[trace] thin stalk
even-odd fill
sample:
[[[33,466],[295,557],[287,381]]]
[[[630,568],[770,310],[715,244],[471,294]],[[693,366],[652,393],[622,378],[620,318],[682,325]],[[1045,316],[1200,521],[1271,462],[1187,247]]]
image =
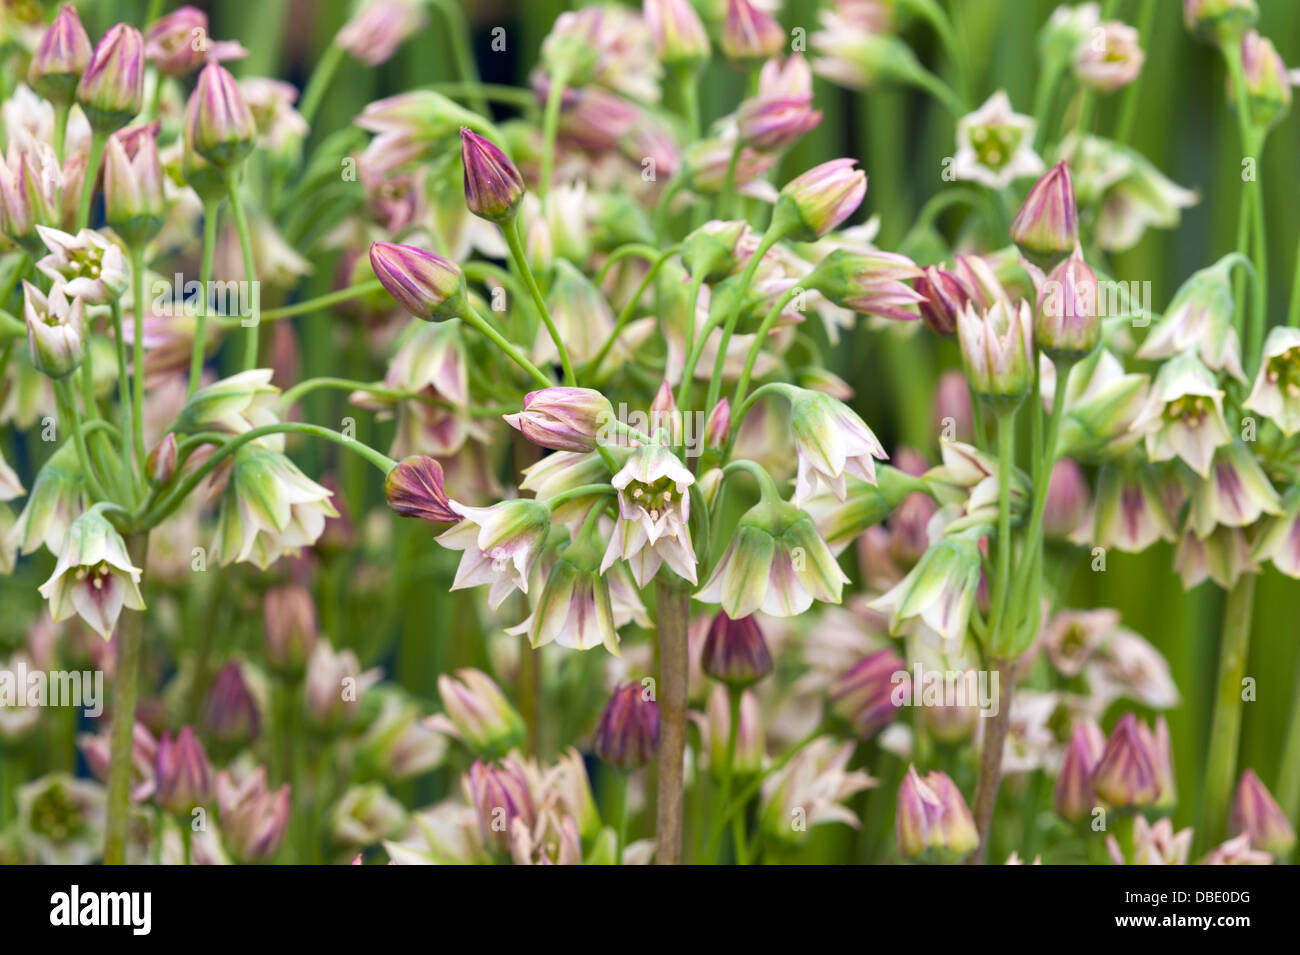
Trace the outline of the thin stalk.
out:
[[[731,403],[731,408],[739,407],[745,396],[754,367],[761,352],[767,336],[787,304],[805,290],[796,285],[780,296],[766,315],[760,325],[736,386]],[[711,410],[713,405],[708,405],[705,410]]]
[[[617,795],[617,802],[614,814],[616,822],[617,839],[616,843],[615,864],[621,866],[624,849],[627,843],[628,803],[629,773],[615,771],[614,776],[615,781],[613,785]]]
[[[653,252],[652,264],[627,303],[619,313],[613,330],[597,354],[584,369],[584,377],[595,377],[603,361],[608,355],[625,325],[631,320],[644,293],[668,259],[678,251],[681,246],[675,245],[661,252]],[[688,314],[688,326],[692,320]],[[654,251],[647,248],[646,251]]]
[[[307,123],[311,123],[327,89],[344,56],[344,50],[332,42],[323,53],[312,73],[298,106],[298,111]]]
[[[490,115],[487,102],[481,91],[480,79],[471,48],[469,30],[463,11],[456,0],[433,0],[433,5],[441,11],[446,21],[457,74],[471,92],[469,96],[471,107],[482,115]]]
[[[78,206],[77,225],[78,230],[86,228],[89,222],[90,210],[98,168],[107,142],[107,135],[97,130],[92,132],[87,163]]]
[[[246,217],[233,172],[228,172],[226,177],[227,193],[239,238],[243,262],[244,280],[250,290],[256,286],[256,272],[251,238]],[[257,366],[260,328],[260,318],[257,296],[253,295],[254,304],[251,324],[247,325],[243,370],[252,370]]]
[[[986,853],[993,813],[998,793],[1005,740],[1009,729],[1012,698],[1014,667],[1003,661],[996,661],[994,665],[999,674],[998,712],[986,721],[973,809],[974,816],[980,841],[978,846],[965,860],[967,864],[981,864]]]
[[[538,197],[544,199],[549,191],[552,174],[560,108],[567,79],[567,72],[562,68],[558,68],[549,78],[549,87],[543,115],[543,147],[540,163],[540,171],[538,185]]]
[[[1126,146],[1131,138],[1136,118],[1138,95],[1142,78],[1142,73],[1124,89],[1119,118],[1116,127],[1115,140]],[[1140,41],[1146,41],[1150,39],[1155,10],[1155,0],[1142,0],[1136,22]]]
[[[1298,657],[1295,668],[1291,710],[1284,738],[1277,785],[1278,801],[1284,815],[1294,825],[1300,810],[1300,659]]]
[[[467,302],[461,317],[480,331],[520,367],[524,369],[543,388],[552,387],[555,383],[539,369],[499,332],[471,305]],[[573,385],[572,370],[568,363],[567,354],[560,345],[562,363],[569,378],[569,383]]]
[[[729,805],[732,791],[734,775],[734,763],[738,737],[742,692],[734,687],[728,686],[729,724],[720,791],[719,805],[723,807]],[[715,820],[707,846],[705,858],[715,865],[725,824],[720,817]]]
[[[658,766],[656,842],[655,863],[661,865],[680,865],[682,854],[684,787],[684,755],[686,739],[688,658],[687,633],[690,597],[687,592],[661,581],[656,585],[656,617],[660,663],[658,698],[660,713],[660,743],[657,760]]]
[[[187,397],[193,395],[200,383],[206,347],[206,323],[208,315],[209,291],[214,259],[219,211],[219,200],[208,199],[204,204],[203,244],[200,275],[200,292],[201,302],[196,322],[187,391]]]
[[[136,460],[137,473],[143,475],[145,471],[146,453],[143,434],[143,396],[145,383],[144,364],[143,333],[145,307],[144,288],[145,250],[142,242],[131,248],[134,311],[132,353],[132,443]]]
[[[689,356],[694,352],[695,338],[695,322],[699,296],[703,282],[703,274],[692,276],[688,294],[684,347],[685,354]],[[684,367],[684,374],[678,386],[677,403],[679,407],[687,407],[687,400],[691,383],[690,375],[695,371],[693,363],[688,372]]]
[[[744,306],[747,293],[757,270],[767,252],[781,237],[781,231],[773,225],[768,228],[751,257],[737,289],[734,303],[723,329],[704,407],[711,410],[716,404],[720,395],[727,348]]]
[[[61,418],[65,418],[72,433],[79,463],[91,493],[97,501],[111,500],[95,472],[87,447],[85,435],[72,384],[66,378],[55,381],[56,402],[59,408]]]
[[[104,863],[108,865],[124,865],[130,802],[130,781],[133,759],[133,731],[138,690],[138,680],[145,614],[128,610],[119,620],[117,636],[117,652],[109,774],[107,790],[107,819],[105,833]],[[149,534],[145,533],[130,535],[125,541],[134,566],[145,567]]]
[[[999,479],[997,539],[997,571],[990,607],[990,632],[992,640],[996,641],[1006,618],[1008,593],[1011,577],[1011,559],[1013,547],[1011,539],[1010,518],[1010,489],[1014,465],[1015,423],[1015,409],[998,411],[997,417],[997,436]]]
[[[539,287],[528,263],[519,229],[518,217],[502,225],[501,229],[516,269],[521,275],[539,313],[558,352],[566,383],[571,386],[576,384],[576,379],[567,350],[551,317]]]

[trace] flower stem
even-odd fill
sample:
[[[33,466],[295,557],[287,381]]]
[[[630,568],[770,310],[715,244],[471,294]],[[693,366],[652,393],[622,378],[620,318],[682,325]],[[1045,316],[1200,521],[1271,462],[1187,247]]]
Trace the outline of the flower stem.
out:
[[[313,70],[298,106],[298,112],[307,123],[311,123],[327,89],[344,56],[344,49],[332,42],[324,52]]]
[[[800,286],[796,285],[779,297],[767,314],[760,325],[737,383],[731,404],[733,408],[739,407],[744,398],[754,368],[767,336],[788,303],[804,291]],[[713,405],[709,405],[705,411],[711,410]]]
[[[1226,828],[1226,814],[1235,778],[1242,711],[1242,680],[1247,660],[1255,587],[1255,574],[1243,573],[1228,593],[1225,605],[1216,695],[1204,781],[1202,803],[1196,832],[1198,845],[1203,849],[1219,843]]]
[[[543,116],[543,148],[540,160],[540,170],[537,188],[539,198],[545,198],[549,191],[552,175],[560,109],[567,80],[567,72],[560,67],[549,78],[550,83]]]
[[[990,605],[990,641],[993,647],[997,647],[1007,615],[1007,603],[1009,586],[1011,582],[1011,564],[1012,548],[1010,521],[1010,488],[1014,469],[1015,409],[999,411],[997,415],[998,477],[999,484],[997,538],[997,573]]]
[[[749,261],[735,292],[735,300],[723,329],[704,408],[711,409],[716,405],[720,395],[727,348],[745,304],[746,296],[757,270],[768,250],[781,238],[782,231],[775,218],[757,246]],[[704,343],[703,337],[696,350],[701,349]]]
[[[219,210],[219,200],[207,200],[204,204],[203,247],[200,274],[200,305],[195,328],[187,393],[187,397],[193,395],[200,383],[206,345],[206,323],[208,315],[209,293],[214,258]]]
[[[97,501],[111,500],[96,475],[88,451],[80,414],[77,408],[73,386],[66,378],[55,381],[56,402],[59,407],[61,419],[66,416],[66,421],[73,436],[78,459],[89,489]]]
[[[979,837],[979,845],[965,860],[967,864],[981,864],[986,853],[993,813],[998,793],[1005,740],[1009,729],[1014,675],[1014,666],[1002,661],[995,661],[991,664],[999,674],[999,693],[997,714],[987,719],[980,761],[973,811]]]
[[[733,786],[734,772],[734,761],[739,728],[741,697],[741,691],[729,685],[728,689],[729,709],[729,722],[728,737],[725,753],[725,761],[722,767],[722,778],[718,806],[723,807],[729,805]],[[706,859],[716,864],[722,833],[725,827],[725,823],[720,812],[713,825],[706,852]]]
[[[145,249],[142,242],[131,248],[134,314],[132,328],[133,333],[132,350],[132,443],[135,455],[137,473],[141,475],[145,473],[146,454],[143,433],[143,397],[145,384],[143,334],[146,307],[144,289]]]
[[[253,249],[246,216],[233,173],[228,173],[226,178],[227,192],[239,239],[243,261],[244,281],[254,304],[250,315],[251,323],[247,324],[243,370],[252,370],[257,366],[260,328],[260,308],[257,295],[251,293],[257,286]],[[241,317],[241,325],[245,323]]]
[[[518,365],[530,374],[539,385],[544,388],[552,387],[555,383],[520,352],[517,347],[504,338],[472,305],[466,303],[465,309],[460,316],[487,337]],[[572,385],[572,370],[568,363],[568,358],[561,344],[560,351],[566,372]]]
[[[576,384],[576,379],[567,350],[552,319],[528,262],[524,250],[517,217],[502,225],[501,229],[516,268],[521,275],[539,313],[557,350],[564,373],[566,384],[571,386]]]
[[[78,230],[86,228],[89,222],[90,209],[99,165],[107,142],[107,135],[95,129],[92,133],[89,148],[89,152],[78,206],[77,225]]]
[[[144,621],[145,615],[141,612],[129,612],[120,618],[117,635],[115,688],[107,800],[107,820],[105,834],[104,863],[108,865],[124,865],[130,802],[130,781],[133,759],[134,725]],[[148,531],[130,535],[125,541],[134,566],[144,568],[147,559]]]
[[[469,98],[471,106],[475,111],[486,116],[490,115],[487,102],[480,88],[479,76],[471,49],[469,32],[465,17],[460,5],[456,0],[433,0],[432,5],[438,8],[445,18],[457,74],[470,92]]]
[[[656,587],[656,621],[658,633],[660,665],[658,698],[661,720],[660,744],[658,754],[656,864],[672,865],[681,863],[684,795],[684,755],[686,738],[688,661],[687,634],[690,598],[687,592],[660,581]]]

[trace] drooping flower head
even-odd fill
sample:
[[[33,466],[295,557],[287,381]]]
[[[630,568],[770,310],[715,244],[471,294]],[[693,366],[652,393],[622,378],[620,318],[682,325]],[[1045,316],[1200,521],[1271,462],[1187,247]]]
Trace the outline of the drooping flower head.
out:
[[[619,516],[601,564],[602,573],[619,559],[627,562],[639,585],[645,586],[665,561],[678,576],[693,583],[697,582],[695,554],[689,530],[690,506],[690,487],[696,479],[669,448],[656,442],[634,449],[624,466],[610,479],[619,496]]]
[[[436,539],[448,549],[464,552],[451,589],[461,589],[490,583],[489,604],[495,608],[516,588],[527,594],[528,579],[534,564],[540,555],[550,526],[550,512],[546,506],[530,499],[505,500],[489,507],[470,507],[451,502],[451,509],[462,519]]]
[[[110,638],[122,609],[145,610],[145,604],[138,587],[142,570],[133,564],[122,537],[99,510],[93,508],[76,519],[69,527],[59,549],[59,559],[50,577],[38,590],[49,601],[51,618],[57,622],[76,614],[106,640]]]

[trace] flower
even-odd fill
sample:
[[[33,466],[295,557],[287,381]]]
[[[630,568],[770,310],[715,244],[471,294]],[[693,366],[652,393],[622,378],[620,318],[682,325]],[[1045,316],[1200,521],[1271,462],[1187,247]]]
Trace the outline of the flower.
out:
[[[1156,484],[1152,470],[1146,467],[1128,468],[1104,467],[1099,475],[1091,540],[1092,545],[1132,553],[1141,552],[1159,540],[1174,540],[1176,536],[1167,503]]]
[[[658,705],[653,696],[641,683],[630,682],[616,688],[600,716],[593,740],[593,750],[600,759],[617,769],[628,771],[641,768],[653,759],[657,751],[660,737],[660,717]]]
[[[921,271],[907,256],[873,250],[864,252],[841,248],[833,251],[822,260],[812,274],[802,281],[806,287],[817,291],[833,304],[861,314],[902,321],[913,321],[918,317],[915,308],[923,299],[923,295],[904,284],[904,279],[920,279]]]
[[[538,818],[533,789],[541,788],[534,769],[513,755],[496,762],[476,761],[461,779],[467,800],[475,809],[480,836],[483,844],[498,852],[509,851],[511,829],[516,819],[530,829]]]
[[[1131,426],[1133,431],[1144,436],[1148,459],[1157,462],[1179,457],[1200,476],[1206,479],[1216,449],[1232,441],[1222,411],[1223,391],[1218,388],[1211,373],[1193,352],[1183,352],[1163,364],[1146,403]]]
[[[1192,493],[1190,523],[1200,538],[1208,537],[1217,526],[1244,527],[1251,525],[1264,514],[1278,514],[1282,511],[1280,498],[1252,453],[1243,442],[1235,441],[1215,451],[1206,479],[1197,483]]]
[[[1092,785],[1096,795],[1117,807],[1139,807],[1154,804],[1162,792],[1158,772],[1160,756],[1154,751],[1153,740],[1131,712],[1123,715],[1112,731],[1095,768]]]
[[[740,244],[749,232],[748,222],[742,221],[710,220],[687,235],[681,245],[680,258],[689,275],[703,282],[717,282],[736,270],[740,260]]]
[[[1174,295],[1162,318],[1137,352],[1137,357],[1144,359],[1165,359],[1187,350],[1195,350],[1205,366],[1217,372],[1223,371],[1244,382],[1245,376],[1241,366],[1238,338],[1233,326],[1234,300],[1230,273],[1235,264],[1234,257],[1229,254],[1214,265],[1198,271],[1188,278]],[[1286,331],[1280,327],[1274,331]]]
[[[694,64],[709,58],[710,46],[708,36],[697,12],[688,0],[643,0],[643,17],[653,40],[657,55],[662,62],[671,66]]]
[[[1190,851],[1194,831],[1190,827],[1176,833],[1170,818],[1162,818],[1153,824],[1148,822],[1145,816],[1140,813],[1134,816],[1133,842],[1134,846],[1131,863],[1137,865],[1185,865]],[[1116,864],[1124,864],[1124,858],[1114,834],[1106,836],[1108,853]]]
[[[218,671],[210,689],[204,711],[204,726],[219,743],[244,743],[257,737],[261,727],[261,716],[257,702],[245,674],[245,669],[238,661],[229,661]]]
[[[206,806],[212,799],[212,768],[202,743],[195,734],[192,726],[183,726],[174,739],[166,730],[158,742],[155,771],[157,784],[155,799],[161,808],[177,816],[187,816],[194,808]],[[184,823],[188,825],[190,820],[185,818]]]
[[[251,562],[264,570],[285,554],[296,555],[302,547],[313,545],[321,535],[327,517],[338,517],[338,512],[330,502],[332,492],[305,476],[283,453],[250,443],[242,446],[234,454],[228,483],[222,495],[217,531],[212,547],[212,557],[224,566],[234,562]]]
[[[206,13],[196,7],[187,5],[176,9],[151,23],[144,34],[146,59],[164,75],[175,77],[187,76],[209,60],[239,59],[248,55],[248,51],[235,41],[213,41],[208,35],[208,19]]]
[[[600,571],[599,539],[590,533],[579,537],[562,550],[547,574],[545,585],[529,617],[507,632],[528,634],[533,649],[554,642],[571,649],[586,650],[603,645],[612,655],[619,656],[617,628],[625,621],[621,612],[624,608],[615,604],[615,590],[620,584],[617,573],[605,574]],[[639,609],[639,603],[633,590],[631,602]]]
[[[1076,75],[1085,86],[1103,93],[1111,93],[1137,79],[1144,61],[1138,29],[1118,21],[1108,21],[1093,29],[1078,45],[1074,60]]]
[[[1270,40],[1261,36],[1254,30],[1248,30],[1242,38],[1241,47],[1242,70],[1245,80],[1250,122],[1258,128],[1267,129],[1281,121],[1289,111],[1291,103],[1291,80],[1285,63]],[[1237,102],[1231,90],[1231,76],[1229,86],[1231,102]]]
[[[849,582],[808,514],[785,502],[774,498],[761,501],[739,519],[729,547],[715,567],[714,572],[694,597],[701,602],[719,604],[732,619],[748,616],[759,610],[772,616],[785,617],[796,616],[808,609],[814,599],[839,604],[843,585]]]
[[[159,126],[155,123],[121,129],[109,138],[106,148],[104,174],[105,218],[119,233],[133,241],[144,241],[155,236],[162,226],[165,208],[162,171],[155,138]]]
[[[1295,578],[1300,578],[1300,492],[1292,488],[1283,500],[1280,513],[1264,521],[1250,555],[1251,560],[1269,560],[1279,572]]]
[[[136,721],[133,725],[130,785],[130,794],[132,802],[142,802],[152,797],[156,784],[157,740],[143,723]],[[83,733],[78,736],[78,745],[92,774],[102,782],[107,782],[110,768],[112,743],[110,730],[97,735]]]
[[[892,633],[907,621],[918,617],[951,646],[959,645],[965,638],[980,579],[980,552],[976,541],[968,532],[944,537],[927,549],[918,562],[899,583],[868,605],[872,608],[888,615]]]
[[[36,231],[51,253],[36,262],[37,269],[54,282],[64,284],[66,295],[84,300],[86,305],[109,305],[120,296],[127,286],[128,278],[124,253],[120,247],[95,231],[83,229],[74,236],[53,228],[37,224]]]
[[[1300,330],[1289,326],[1276,326],[1270,330],[1264,344],[1260,368],[1249,396],[1242,406],[1271,419],[1288,438],[1300,430]]]
[[[811,108],[812,98],[811,92],[796,95],[774,94],[761,94],[743,101],[736,115],[737,130],[741,139],[752,148],[764,152],[780,152],[792,145],[807,132],[817,127],[822,120],[822,111]]]
[[[826,485],[842,503],[846,498],[846,474],[871,484],[876,484],[875,459],[886,460],[888,456],[871,430],[856,413],[841,402],[825,394],[790,387],[787,391],[792,404],[791,423],[798,463],[798,469],[793,503],[800,507],[814,494],[819,483]]]
[[[783,222],[786,227],[785,236],[795,241],[813,241],[835,228],[858,208],[867,190],[867,177],[863,171],[855,168],[856,160],[842,157],[819,165],[790,181],[781,189],[773,215],[773,222]]]
[[[1235,794],[1230,815],[1230,836],[1247,835],[1251,846],[1277,856],[1285,856],[1296,844],[1295,831],[1284,813],[1252,769],[1246,769],[1241,776]]]
[[[381,675],[378,670],[362,671],[356,654],[350,650],[335,651],[326,639],[319,639],[315,644],[308,659],[304,683],[305,702],[308,719],[313,726],[326,731],[335,731],[347,728],[357,720],[363,694],[378,681]]]
[[[1183,0],[1184,18],[1187,29],[1201,39],[1216,44],[1234,41],[1256,24],[1259,14],[1256,0]]]
[[[509,223],[514,217],[525,188],[522,177],[513,163],[499,147],[466,127],[460,129],[466,206],[477,216],[496,223]]]
[[[369,258],[376,277],[399,304],[415,317],[430,321],[459,316],[466,306],[463,275],[455,264],[433,253],[411,246],[385,242],[375,242],[370,247]]]
[[[429,717],[424,723],[430,728],[461,740],[476,752],[490,754],[507,752],[522,742],[525,732],[523,720],[496,684],[483,671],[463,667],[452,676],[443,673],[438,679],[438,690],[446,714]]]
[[[1069,822],[1079,822],[1091,812],[1096,802],[1093,792],[1092,779],[1105,747],[1106,740],[1099,726],[1092,720],[1083,720],[1074,726],[1063,756],[1054,794],[1054,803],[1057,813]]]
[[[900,709],[893,695],[901,686],[905,698],[910,697],[910,681],[906,675],[906,665],[903,659],[889,646],[866,655],[834,681],[828,693],[828,700],[833,713],[852,728],[859,738],[868,739],[897,718]],[[901,682],[894,676],[901,672],[903,676]]]
[[[69,303],[64,285],[55,285],[47,297],[27,281],[23,279],[24,307],[30,356],[33,366],[52,378],[64,378],[80,367],[85,353],[86,332],[82,298],[75,298]]]
[[[235,166],[252,150],[257,132],[256,124],[236,80],[224,67],[214,61],[208,63],[200,73],[196,86],[189,99],[186,116],[186,142],[200,156],[223,171]]]
[[[1237,837],[1227,840],[1213,850],[1201,861],[1201,865],[1271,865],[1274,858],[1270,853],[1252,849],[1249,836],[1244,833]]]
[[[1032,146],[1037,125],[1031,117],[1015,113],[1006,92],[998,90],[976,111],[962,118],[957,124],[957,150],[950,170],[957,180],[971,180],[1001,190],[1017,178],[1040,175],[1045,165]]]
[[[289,675],[298,675],[311,655],[318,637],[316,608],[309,590],[299,584],[285,584],[268,590],[263,597],[263,626],[267,662],[275,671]]]
[[[1096,347],[1101,335],[1101,320],[1097,278],[1077,249],[1039,283],[1034,338],[1039,348],[1054,360],[1067,365],[1087,355]]]
[[[187,431],[215,430],[234,435],[238,435],[262,426],[277,423],[279,419],[273,409],[280,390],[269,383],[273,373],[271,369],[252,369],[231,376],[199,389],[187,400],[178,417],[178,428]],[[283,435],[267,435],[256,442],[268,447],[283,448]]]
[[[826,823],[841,822],[856,828],[860,825],[857,815],[842,803],[857,793],[877,785],[877,780],[861,770],[848,771],[847,766],[856,747],[852,741],[839,744],[829,736],[820,736],[801,748],[784,767],[767,778],[762,787],[760,823],[764,833],[783,844],[798,843],[804,839],[809,828]]]
[[[721,48],[728,59],[740,62],[768,59],[778,54],[785,45],[785,35],[779,23],[770,15],[754,6],[752,0],[728,0],[721,35]]]
[[[453,591],[490,583],[489,603],[494,609],[516,588],[527,594],[529,575],[543,548],[550,525],[550,510],[536,501],[517,499],[504,501],[488,507],[468,507],[450,501],[450,507],[461,519],[456,525],[438,536],[437,541],[448,549],[463,552],[452,587]]]
[[[1081,468],[1073,459],[1062,457],[1057,460],[1052,469],[1043,514],[1043,532],[1048,539],[1065,540],[1082,527],[1090,511],[1089,488]]]
[[[1075,249],[1078,239],[1077,209],[1068,164],[1062,160],[1045,173],[1032,187],[1011,226],[1011,238],[1024,256],[1041,269],[1048,270],[1055,268]]]
[[[109,132],[123,126],[140,111],[143,100],[144,64],[143,38],[137,29],[123,22],[111,27],[95,47],[76,89],[77,99],[92,127],[97,131]]]
[[[65,173],[52,147],[47,143],[15,135],[10,140],[6,157],[0,163],[0,230],[34,255],[41,252],[37,230],[38,226],[52,223],[59,224],[66,218],[63,203],[73,184],[71,177]]]
[[[275,790],[268,789],[265,767],[257,767],[253,772],[240,772],[237,768],[219,772],[215,779],[215,791],[224,842],[236,859],[246,863],[262,861],[273,857],[279,848],[287,831],[290,815],[290,785],[285,783]]]
[[[37,93],[52,102],[67,103],[72,100],[79,79],[89,63],[92,51],[89,39],[75,8],[71,3],[64,3],[59,10],[32,57],[27,76],[28,82]]]
[[[40,861],[46,864],[71,865],[87,865],[102,852],[105,811],[105,792],[103,787],[89,780],[78,779],[62,772],[51,773],[16,788],[17,817],[14,824],[23,839],[30,843]]]
[[[454,522],[460,519],[444,489],[443,467],[435,459],[421,455],[414,455],[403,460],[385,476],[385,494],[388,504],[397,514],[407,517],[416,517],[437,522]]]
[[[909,858],[928,856],[944,860],[957,860],[979,846],[979,838],[971,813],[959,791],[947,775],[939,771],[932,771],[923,779],[911,764],[899,789],[896,819],[896,839],[900,853]]]
[[[76,613],[105,640],[109,639],[123,607],[144,611],[145,604],[138,587],[142,570],[133,564],[122,537],[98,509],[91,508],[71,523],[60,546],[56,565],[52,574],[38,590],[49,601],[51,618],[56,623]]]
[[[915,292],[919,296],[918,307],[921,317],[933,333],[943,336],[955,334],[957,323],[957,316],[970,298],[970,294],[963,281],[950,271],[931,265],[924,268],[914,281]],[[962,391],[966,390],[963,382]]]
[[[373,67],[386,62],[406,39],[421,30],[427,21],[423,6],[413,0],[366,0],[338,32],[334,39],[335,44],[366,65]]]
[[[656,442],[634,449],[624,465],[609,481],[618,492],[619,515],[600,566],[602,574],[619,559],[627,562],[638,585],[644,587],[655,575],[664,561],[679,577],[697,584],[696,558],[689,530],[690,489],[695,477],[668,448]]]
[[[733,620],[724,613],[717,613],[709,627],[701,653],[701,667],[707,675],[734,688],[749,686],[767,676],[773,670],[773,662],[762,633],[753,615]]]
[[[335,804],[330,814],[329,831],[334,841],[350,848],[371,845],[399,832],[408,818],[403,805],[390,796],[382,784],[374,782],[350,787]]]
[[[694,712],[689,715],[701,731],[701,750],[707,751],[709,772],[716,779],[721,779],[727,762],[727,750],[731,727],[730,692],[740,693],[739,718],[734,751],[732,755],[732,771],[734,776],[750,776],[762,770],[765,750],[765,738],[757,694],[752,690],[732,690],[720,685],[715,685],[707,700],[703,717]]]
[[[957,328],[965,372],[975,393],[985,398],[1013,403],[1018,402],[1031,389],[1034,355],[1032,332],[1033,312],[1028,303],[1022,300],[1016,306],[1000,300],[981,312],[970,302],[958,315]]]
[[[553,387],[530,392],[524,398],[523,412],[502,416],[504,420],[521,433],[532,443],[544,448],[563,451],[586,452],[595,450],[599,434],[606,428],[613,417],[613,409],[608,399],[598,391],[586,388],[568,387]]]
[[[24,554],[32,553],[43,544],[53,554],[58,554],[68,527],[91,504],[79,463],[74,439],[69,438],[54,452],[38,472],[24,507],[7,538],[9,545],[18,549]]]

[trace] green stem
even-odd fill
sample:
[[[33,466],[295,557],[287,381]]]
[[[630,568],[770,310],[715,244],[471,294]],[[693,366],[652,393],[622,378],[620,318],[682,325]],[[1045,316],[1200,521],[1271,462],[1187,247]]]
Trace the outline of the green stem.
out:
[[[655,589],[660,672],[658,687],[658,701],[660,712],[660,741],[658,757],[656,845],[655,862],[660,865],[673,865],[681,863],[684,795],[684,757],[686,738],[687,704],[689,593],[660,580]]]
[[[729,805],[733,786],[735,754],[739,730],[740,710],[742,691],[728,685],[729,715],[728,737],[722,769],[722,780],[720,790],[719,805],[723,807]],[[707,846],[706,857],[711,863],[716,864],[722,833],[725,826],[720,817],[715,820]]]
[[[60,416],[66,418],[73,435],[78,460],[89,489],[96,500],[101,501],[111,500],[95,472],[88,452],[80,414],[78,410],[72,384],[65,378],[54,382],[57,403],[60,407]]]
[[[1136,116],[1138,93],[1142,79],[1141,73],[1124,90],[1119,117],[1116,127],[1115,140],[1126,146],[1131,138]],[[1150,40],[1156,4],[1154,0],[1142,0],[1136,22],[1140,42]]]
[[[309,125],[311,123],[327,89],[344,56],[345,50],[332,42],[325,50],[313,71],[298,106],[298,112]]]
[[[972,811],[980,841],[977,847],[966,860],[966,864],[979,864],[985,856],[999,787],[1005,740],[1009,729],[1012,698],[1012,684],[1014,677],[1014,666],[1002,661],[990,661],[999,674],[998,712],[986,720],[975,795]]]
[[[530,361],[510,342],[506,339],[467,301],[461,317],[476,328],[497,346],[520,367],[524,369],[543,388],[553,387],[554,382]],[[574,384],[571,368],[568,363],[568,357],[558,339],[558,334],[555,340],[560,349],[563,365],[570,384]],[[548,327],[553,328],[547,315]]]
[[[134,308],[132,354],[132,440],[136,461],[136,473],[143,475],[145,471],[146,453],[143,434],[143,399],[145,384],[143,339],[146,306],[144,290],[145,251],[142,243],[132,247],[131,252]]]
[[[539,198],[544,199],[549,191],[552,174],[560,108],[568,77],[566,70],[561,67],[556,69],[549,78],[550,83],[543,116],[543,147],[540,163],[540,171],[537,189]]]
[[[90,209],[99,165],[107,142],[107,135],[95,129],[91,136],[88,159],[86,165],[78,207],[77,224],[78,230],[86,228],[89,222]]]
[[[551,317],[539,287],[528,263],[519,229],[518,217],[502,224],[501,229],[516,269],[521,276],[557,350],[563,370],[566,384],[572,386],[576,384],[576,379],[567,350]]]
[[[1015,408],[1009,410],[999,410],[996,414],[999,479],[997,541],[997,573],[990,605],[990,628],[991,640],[996,642],[1001,634],[1007,609],[1006,605],[1011,573],[1012,542],[1010,524],[1010,488],[1013,477],[1015,433]]]
[[[251,314],[247,317],[252,323],[246,323],[241,317],[241,324],[247,324],[243,370],[251,370],[257,367],[260,329],[260,305],[256,291],[257,283],[253,249],[246,216],[233,171],[226,174],[227,194],[238,234],[243,261],[244,281],[250,292],[250,298],[253,303]]]
[[[1284,815],[1294,826],[1300,809],[1300,658],[1296,659],[1291,710],[1284,738],[1277,785],[1278,801]]]
[[[703,282],[703,273],[691,277],[692,278],[688,294],[684,344],[684,356],[690,356],[694,353],[695,339],[695,323],[699,296]],[[688,370],[684,365],[682,378],[678,386],[677,405],[682,408],[686,408],[695,364],[693,361]],[[707,413],[713,409],[705,409]]]
[[[128,610],[119,620],[117,636],[117,651],[109,773],[107,789],[107,819],[105,833],[104,864],[121,865],[125,863],[128,818],[130,807],[130,780],[133,762],[134,726],[145,613]],[[127,548],[134,565],[142,568],[146,565],[148,534],[131,534],[127,539]]]
[[[620,312],[613,329],[597,354],[584,370],[584,378],[595,378],[600,366],[616,342],[622,330],[635,314],[641,298],[669,258],[679,250],[680,246],[674,245],[660,252],[644,247],[636,247],[652,253],[652,264],[629,300]]]
[[[219,211],[219,200],[209,199],[204,204],[203,244],[200,275],[200,303],[195,328],[187,393],[187,397],[193,395],[200,383],[206,347],[206,323],[208,315],[209,290],[213,268]]]
[[[711,410],[716,404],[720,395],[727,348],[744,307],[747,293],[757,270],[767,252],[780,238],[782,231],[775,218],[760,241],[749,261],[735,292],[735,299],[723,329],[704,407]]]
[[[439,9],[445,18],[457,74],[467,87],[472,91],[469,98],[473,109],[483,115],[490,115],[487,102],[482,92],[478,73],[471,49],[469,31],[465,16],[457,0],[433,0],[433,5]]]
[[[753,370],[768,335],[788,303],[805,290],[796,284],[779,297],[762,321],[752,344],[736,386],[731,403],[732,408],[739,407],[745,396]],[[710,411],[713,405],[706,405],[706,411]]]
[[[624,849],[627,843],[628,801],[629,775],[624,772],[615,772],[613,785],[617,795],[617,801],[615,810],[616,828],[616,842],[615,865],[621,865]]]

